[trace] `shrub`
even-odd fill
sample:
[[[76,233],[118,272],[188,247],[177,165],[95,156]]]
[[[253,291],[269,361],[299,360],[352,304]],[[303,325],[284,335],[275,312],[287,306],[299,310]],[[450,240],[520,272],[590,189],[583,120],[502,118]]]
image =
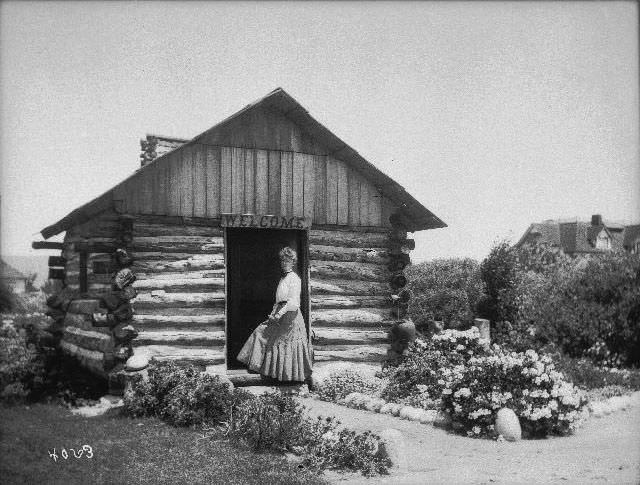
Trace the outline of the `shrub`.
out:
[[[633,391],[640,390],[640,369],[628,369],[608,368],[594,364],[591,359],[583,358],[573,358],[559,352],[552,355],[557,368],[572,382],[576,385],[590,390],[602,388],[609,386],[615,386]]]
[[[494,244],[489,254],[480,265],[480,274],[485,287],[485,295],[478,305],[478,313],[492,322],[507,321],[512,320],[513,308],[504,299],[503,295],[514,288],[516,280],[518,259],[517,253],[506,240]]]
[[[174,425],[183,426],[206,423],[220,423],[229,419],[229,413],[234,405],[249,399],[248,392],[239,390],[231,390],[218,376],[204,374],[194,366],[182,367],[172,363],[154,363],[148,369],[148,380],[137,378],[124,395],[124,412],[132,416],[156,416]]]
[[[470,324],[474,316],[475,308],[483,293],[483,286],[480,276],[478,263],[471,259],[453,259],[437,259],[433,261],[410,266],[405,271],[408,281],[407,287],[413,294],[409,307],[409,315],[418,326],[422,326],[432,320],[444,321],[447,328],[459,328]]]
[[[439,404],[442,390],[446,386],[442,375],[452,369],[457,369],[465,365],[472,357],[485,354],[486,352],[479,340],[480,336],[477,328],[473,327],[466,331],[461,331],[450,329],[435,335],[429,339],[418,339],[409,347],[407,356],[398,366],[388,368],[381,374],[390,380],[382,393],[382,397],[388,401],[406,404],[427,409],[432,409]]]
[[[379,448],[379,437],[371,432],[357,433],[347,429],[338,429],[340,422],[331,417],[327,418],[319,417],[315,420],[307,419],[304,424],[303,464],[313,470],[320,471],[328,468],[332,468],[344,470],[359,471],[366,476],[370,476],[387,473],[390,463],[389,459],[381,456]]]
[[[303,407],[291,397],[285,396],[278,392],[270,392],[253,399],[248,400],[236,407],[230,418],[228,429],[229,435],[256,450],[273,449],[280,451],[290,450],[294,446],[301,444],[301,438],[300,429],[304,420]]]
[[[31,389],[35,384],[43,379],[43,368],[34,345],[26,343],[25,336],[20,334],[13,324],[13,319],[4,319],[0,331],[0,400],[7,402],[18,402],[27,398]]]
[[[316,393],[321,400],[336,402],[353,392],[358,392],[366,394],[375,395],[379,394],[383,385],[383,381],[375,376],[367,376],[363,372],[356,369],[344,368],[333,371],[319,383],[316,389]]]
[[[565,435],[574,429],[586,415],[586,396],[563,378],[563,374],[555,370],[551,358],[547,356],[540,357],[533,349],[524,353],[506,352],[495,345],[492,355],[471,358],[467,365],[445,375],[446,387],[443,391],[443,408],[450,413],[452,420],[460,426],[471,436],[490,435],[494,433],[493,425],[497,411],[504,407],[510,408],[518,415],[525,437],[542,437],[550,434]]]

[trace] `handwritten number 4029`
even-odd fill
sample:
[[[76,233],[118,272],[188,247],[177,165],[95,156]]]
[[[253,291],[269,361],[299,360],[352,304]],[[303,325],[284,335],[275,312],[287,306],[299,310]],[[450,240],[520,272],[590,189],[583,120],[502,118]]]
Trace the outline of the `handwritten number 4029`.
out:
[[[60,456],[56,452],[56,448],[53,449],[53,451],[48,450],[49,457],[56,462],[60,457],[66,460],[71,456],[77,459],[83,458],[83,454],[87,459],[93,458],[93,448],[89,445],[84,445],[78,450],[70,448],[71,455],[64,447],[60,452]]]

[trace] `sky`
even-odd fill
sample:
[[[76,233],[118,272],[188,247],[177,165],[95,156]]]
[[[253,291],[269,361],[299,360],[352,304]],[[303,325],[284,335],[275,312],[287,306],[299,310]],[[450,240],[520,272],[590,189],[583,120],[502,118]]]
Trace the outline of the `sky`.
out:
[[[416,232],[414,262],[444,257],[485,258],[493,243],[506,238],[515,243],[531,222],[561,218],[587,220],[596,213],[613,222],[640,223],[638,19],[637,2],[285,2],[248,3],[232,2],[5,2],[0,2],[0,138],[1,252],[6,255],[47,254],[31,250],[31,241],[41,239],[40,230],[118,183],[139,167],[140,139],[148,133],[191,138],[279,86],[298,100],[312,115],[398,183],[447,224],[447,228]]]

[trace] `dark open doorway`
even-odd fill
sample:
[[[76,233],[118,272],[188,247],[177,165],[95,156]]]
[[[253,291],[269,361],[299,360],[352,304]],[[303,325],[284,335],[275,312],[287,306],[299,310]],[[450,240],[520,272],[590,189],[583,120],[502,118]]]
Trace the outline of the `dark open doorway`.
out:
[[[307,232],[299,230],[249,229],[241,228],[226,228],[227,314],[226,343],[228,369],[241,369],[246,367],[235,358],[253,330],[268,317],[274,303],[275,293],[281,274],[278,253],[285,245],[295,249],[298,255],[298,266],[296,271],[302,280],[301,308],[308,331],[309,327],[309,301],[307,265]]]

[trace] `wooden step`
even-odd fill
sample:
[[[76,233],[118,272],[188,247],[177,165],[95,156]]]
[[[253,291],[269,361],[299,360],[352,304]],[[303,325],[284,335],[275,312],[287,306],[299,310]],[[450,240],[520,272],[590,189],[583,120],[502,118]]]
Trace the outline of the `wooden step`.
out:
[[[201,346],[218,347],[223,347],[225,344],[225,334],[224,329],[220,330],[185,330],[169,329],[167,330],[144,330],[140,331],[138,336],[132,343],[134,347],[150,345],[162,345],[171,346],[175,345],[195,347]]]
[[[224,347],[196,347],[164,345],[147,345],[145,346],[136,347],[134,352],[136,355],[144,353],[149,356],[150,359],[154,359],[158,361],[169,361],[181,364],[199,366],[205,368],[205,367],[224,363],[225,359]]]

